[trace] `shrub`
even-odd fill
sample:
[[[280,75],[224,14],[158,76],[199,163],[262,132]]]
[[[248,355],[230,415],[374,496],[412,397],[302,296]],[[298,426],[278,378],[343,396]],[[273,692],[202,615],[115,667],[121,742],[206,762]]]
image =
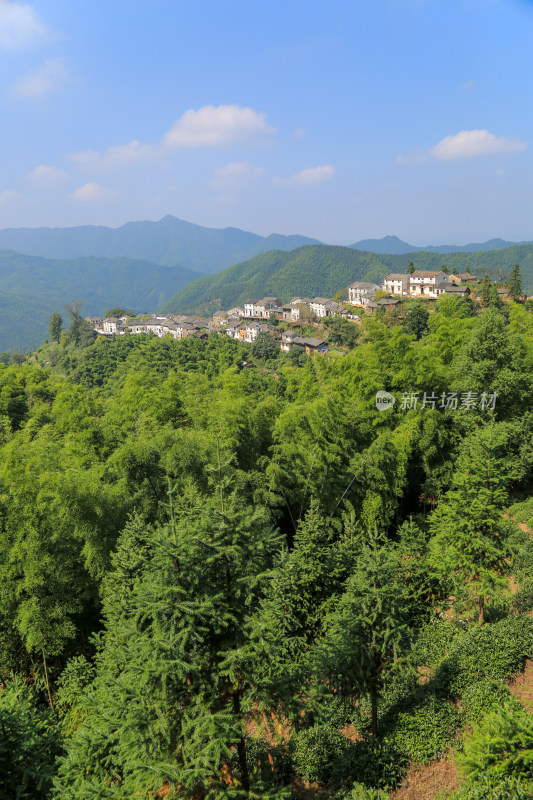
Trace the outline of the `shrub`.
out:
[[[334,765],[348,746],[348,740],[332,725],[316,725],[298,733],[295,738],[295,748],[294,759],[297,772],[306,780],[327,783],[333,771]]]
[[[422,628],[414,647],[416,661],[419,665],[426,666],[432,666],[441,662],[448,654],[456,643],[458,638],[464,635],[464,632],[456,625],[445,619],[437,616]]]
[[[500,681],[489,679],[482,679],[467,687],[464,692],[461,699],[461,704],[464,710],[466,717],[469,722],[478,722],[488,713],[506,707],[513,710],[520,711],[522,707],[518,701],[511,695],[508,688]]]
[[[439,691],[451,697],[459,697],[471,683],[483,678],[506,680],[522,668],[525,659],[533,650],[533,620],[525,617],[512,615],[496,623],[473,629],[459,641],[458,646],[440,666],[436,676],[436,686]]]
[[[524,544],[516,555],[513,562],[513,573],[520,584],[525,578],[533,578],[533,541],[529,540]]]
[[[400,784],[406,773],[407,759],[404,753],[398,751],[394,744],[379,737],[366,736],[360,740],[350,745],[340,753],[335,762],[332,772],[332,776],[335,781],[347,783],[355,781],[369,787],[379,789],[394,788]]]
[[[389,800],[389,794],[384,791],[383,790],[365,786],[359,783],[355,783],[351,790],[347,793],[343,795],[344,800]]]
[[[500,781],[495,781],[485,777],[480,777],[480,780],[473,785],[469,784],[456,792],[448,800],[530,800],[533,795],[533,787],[529,782],[514,778],[505,778]]]
[[[9,681],[4,689],[0,689],[0,780],[3,800],[26,798],[34,800],[44,800],[48,795],[54,774],[54,765],[55,757],[59,752],[61,744],[52,716],[48,708],[39,708],[36,695],[21,679],[16,678]]]
[[[519,588],[513,598],[512,606],[515,611],[519,613],[526,613],[533,609],[533,576],[531,577],[523,578],[520,582]]]
[[[421,693],[417,699],[412,702],[411,706],[399,711],[392,709],[389,715],[382,722],[382,732],[386,740],[415,763],[428,763],[444,754],[456,737],[458,729],[462,726],[462,715],[451,703],[427,691]]]
[[[474,784],[484,777],[490,780],[496,781],[507,777],[512,778],[529,780],[533,778],[533,716],[526,715],[523,711],[514,714],[505,709],[498,712],[487,715],[465,741],[463,754],[457,754],[457,760],[464,773]]]

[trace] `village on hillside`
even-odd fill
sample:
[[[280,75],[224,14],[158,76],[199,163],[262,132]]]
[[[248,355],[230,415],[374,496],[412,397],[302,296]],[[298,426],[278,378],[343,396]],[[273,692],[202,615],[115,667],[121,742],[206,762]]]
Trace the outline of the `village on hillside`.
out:
[[[279,297],[265,297],[259,300],[247,300],[243,306],[215,312],[211,318],[201,318],[195,315],[173,314],[160,315],[153,313],[133,318],[126,314],[119,317],[86,317],[97,333],[106,336],[149,333],[161,338],[170,334],[175,340],[188,337],[207,338],[212,332],[252,344],[261,333],[269,333],[278,342],[281,350],[287,352],[293,347],[302,349],[308,354],[327,350],[328,342],[320,336],[302,336],[302,327],[322,330],[325,319],[331,317],[343,318],[356,323],[360,322],[362,313],[369,314],[401,307],[409,299],[434,301],[444,294],[462,297],[469,296],[479,283],[479,279],[469,272],[458,274],[444,271],[410,269],[407,273],[391,273],[385,277],[381,286],[373,283],[357,281],[348,286],[346,299],[338,301],[330,298],[295,296],[285,305]],[[501,299],[506,299],[508,291],[504,286],[496,289]]]

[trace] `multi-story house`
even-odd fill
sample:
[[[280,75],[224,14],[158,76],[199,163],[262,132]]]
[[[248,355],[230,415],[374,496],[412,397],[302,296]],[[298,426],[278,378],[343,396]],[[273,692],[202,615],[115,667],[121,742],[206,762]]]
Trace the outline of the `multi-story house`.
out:
[[[410,275],[410,285],[409,292],[411,296],[423,296],[435,299],[438,295],[437,288],[440,285],[449,283],[447,273],[442,271],[422,270],[417,270]]]
[[[311,311],[318,317],[325,317],[334,314],[342,313],[344,310],[342,306],[336,302],[328,298],[316,297],[309,304]]]
[[[385,292],[394,296],[408,296],[410,287],[410,275],[406,273],[391,273],[385,277],[381,288]]]
[[[377,285],[372,283],[356,281],[348,287],[349,295],[349,302],[354,305],[358,305],[365,306],[370,300],[374,298],[375,293],[381,288]]]

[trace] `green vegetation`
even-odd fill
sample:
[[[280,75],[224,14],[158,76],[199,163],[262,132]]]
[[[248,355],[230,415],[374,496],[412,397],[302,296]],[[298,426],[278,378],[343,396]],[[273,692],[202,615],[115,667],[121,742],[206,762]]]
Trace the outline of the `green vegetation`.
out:
[[[179,289],[197,277],[198,273],[183,267],[166,267],[137,259],[119,258],[74,258],[64,261],[47,259],[5,251],[0,253],[0,340],[4,350],[28,350],[39,346],[48,334],[50,313],[62,313],[66,303],[71,303],[74,299],[83,298],[83,316],[101,314],[112,305],[118,305],[138,311],[152,311],[164,303]]]
[[[447,295],[436,302],[417,338],[394,313],[362,318],[361,325],[332,319],[327,333],[343,340],[349,328],[358,334],[343,356],[282,353],[268,333],[249,345],[214,333],[205,340],[146,336],[95,337],[74,302],[68,305],[68,329],[26,358],[0,358],[0,797],[45,800],[125,800],[164,797],[170,800],[294,800],[305,781],[318,782],[327,800],[382,800],[403,781],[410,765],[428,765],[454,748],[464,781],[455,799],[531,797],[533,716],[513,695],[512,680],[533,657],[532,574],[533,395],[533,311],[513,301],[500,310]],[[379,389],[396,398],[384,411],[375,406]]]
[[[381,283],[385,275],[391,272],[406,272],[408,268],[441,270],[442,256],[438,253],[424,251],[402,255],[388,255],[325,245],[303,246],[291,252],[272,251],[229,267],[221,272],[195,280],[167,301],[163,308],[170,312],[212,313],[218,309],[229,308],[250,299],[265,296],[280,296],[285,302],[295,295],[332,297],[339,289],[357,280]],[[482,276],[487,271],[494,281],[506,280],[516,263],[520,263],[524,292],[533,292],[533,244],[514,246],[499,250],[470,253],[452,253],[446,257],[449,272],[462,273],[469,269],[476,275]]]

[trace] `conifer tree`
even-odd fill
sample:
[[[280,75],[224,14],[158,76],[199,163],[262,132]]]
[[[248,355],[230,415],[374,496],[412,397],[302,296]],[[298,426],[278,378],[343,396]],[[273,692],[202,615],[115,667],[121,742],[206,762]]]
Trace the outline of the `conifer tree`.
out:
[[[512,523],[502,517],[502,511],[506,504],[510,467],[507,458],[501,455],[507,436],[503,427],[494,425],[480,429],[466,442],[458,461],[451,488],[439,504],[431,520],[432,539],[430,543],[431,559],[436,574],[451,584],[452,594],[458,600],[472,599],[478,606],[478,624],[484,624],[486,600],[506,590],[505,576],[509,573],[509,560],[513,552],[509,539]]]
[[[479,298],[481,303],[483,307],[487,307],[490,304],[491,296],[492,283],[489,275],[487,273],[483,278],[480,285],[478,293]]]
[[[98,795],[125,798],[164,790],[167,797],[218,797],[247,795],[250,785],[243,723],[254,704],[253,659],[247,647],[247,631],[280,539],[263,509],[251,510],[229,484],[236,481],[219,466],[213,473],[212,494],[206,498],[190,493],[172,508],[170,523],[151,529],[139,521],[131,523],[121,538],[114,569],[106,583],[104,603],[106,629],[99,646],[96,678],[88,694],[89,716],[74,735],[58,781],[58,798],[82,800],[98,790]]]
[[[522,296],[522,284],[521,273],[519,264],[515,264],[512,269],[511,273],[506,285],[509,293],[509,297],[515,301],[519,301]]]
[[[414,636],[414,610],[416,606],[418,590],[402,579],[402,555],[375,532],[361,551],[354,572],[347,581],[346,588],[337,605],[325,621],[326,632],[315,656],[321,676],[346,696],[354,698],[369,697],[371,706],[371,733],[375,735],[378,729],[378,701],[385,682],[392,670],[408,668],[407,654]]]

